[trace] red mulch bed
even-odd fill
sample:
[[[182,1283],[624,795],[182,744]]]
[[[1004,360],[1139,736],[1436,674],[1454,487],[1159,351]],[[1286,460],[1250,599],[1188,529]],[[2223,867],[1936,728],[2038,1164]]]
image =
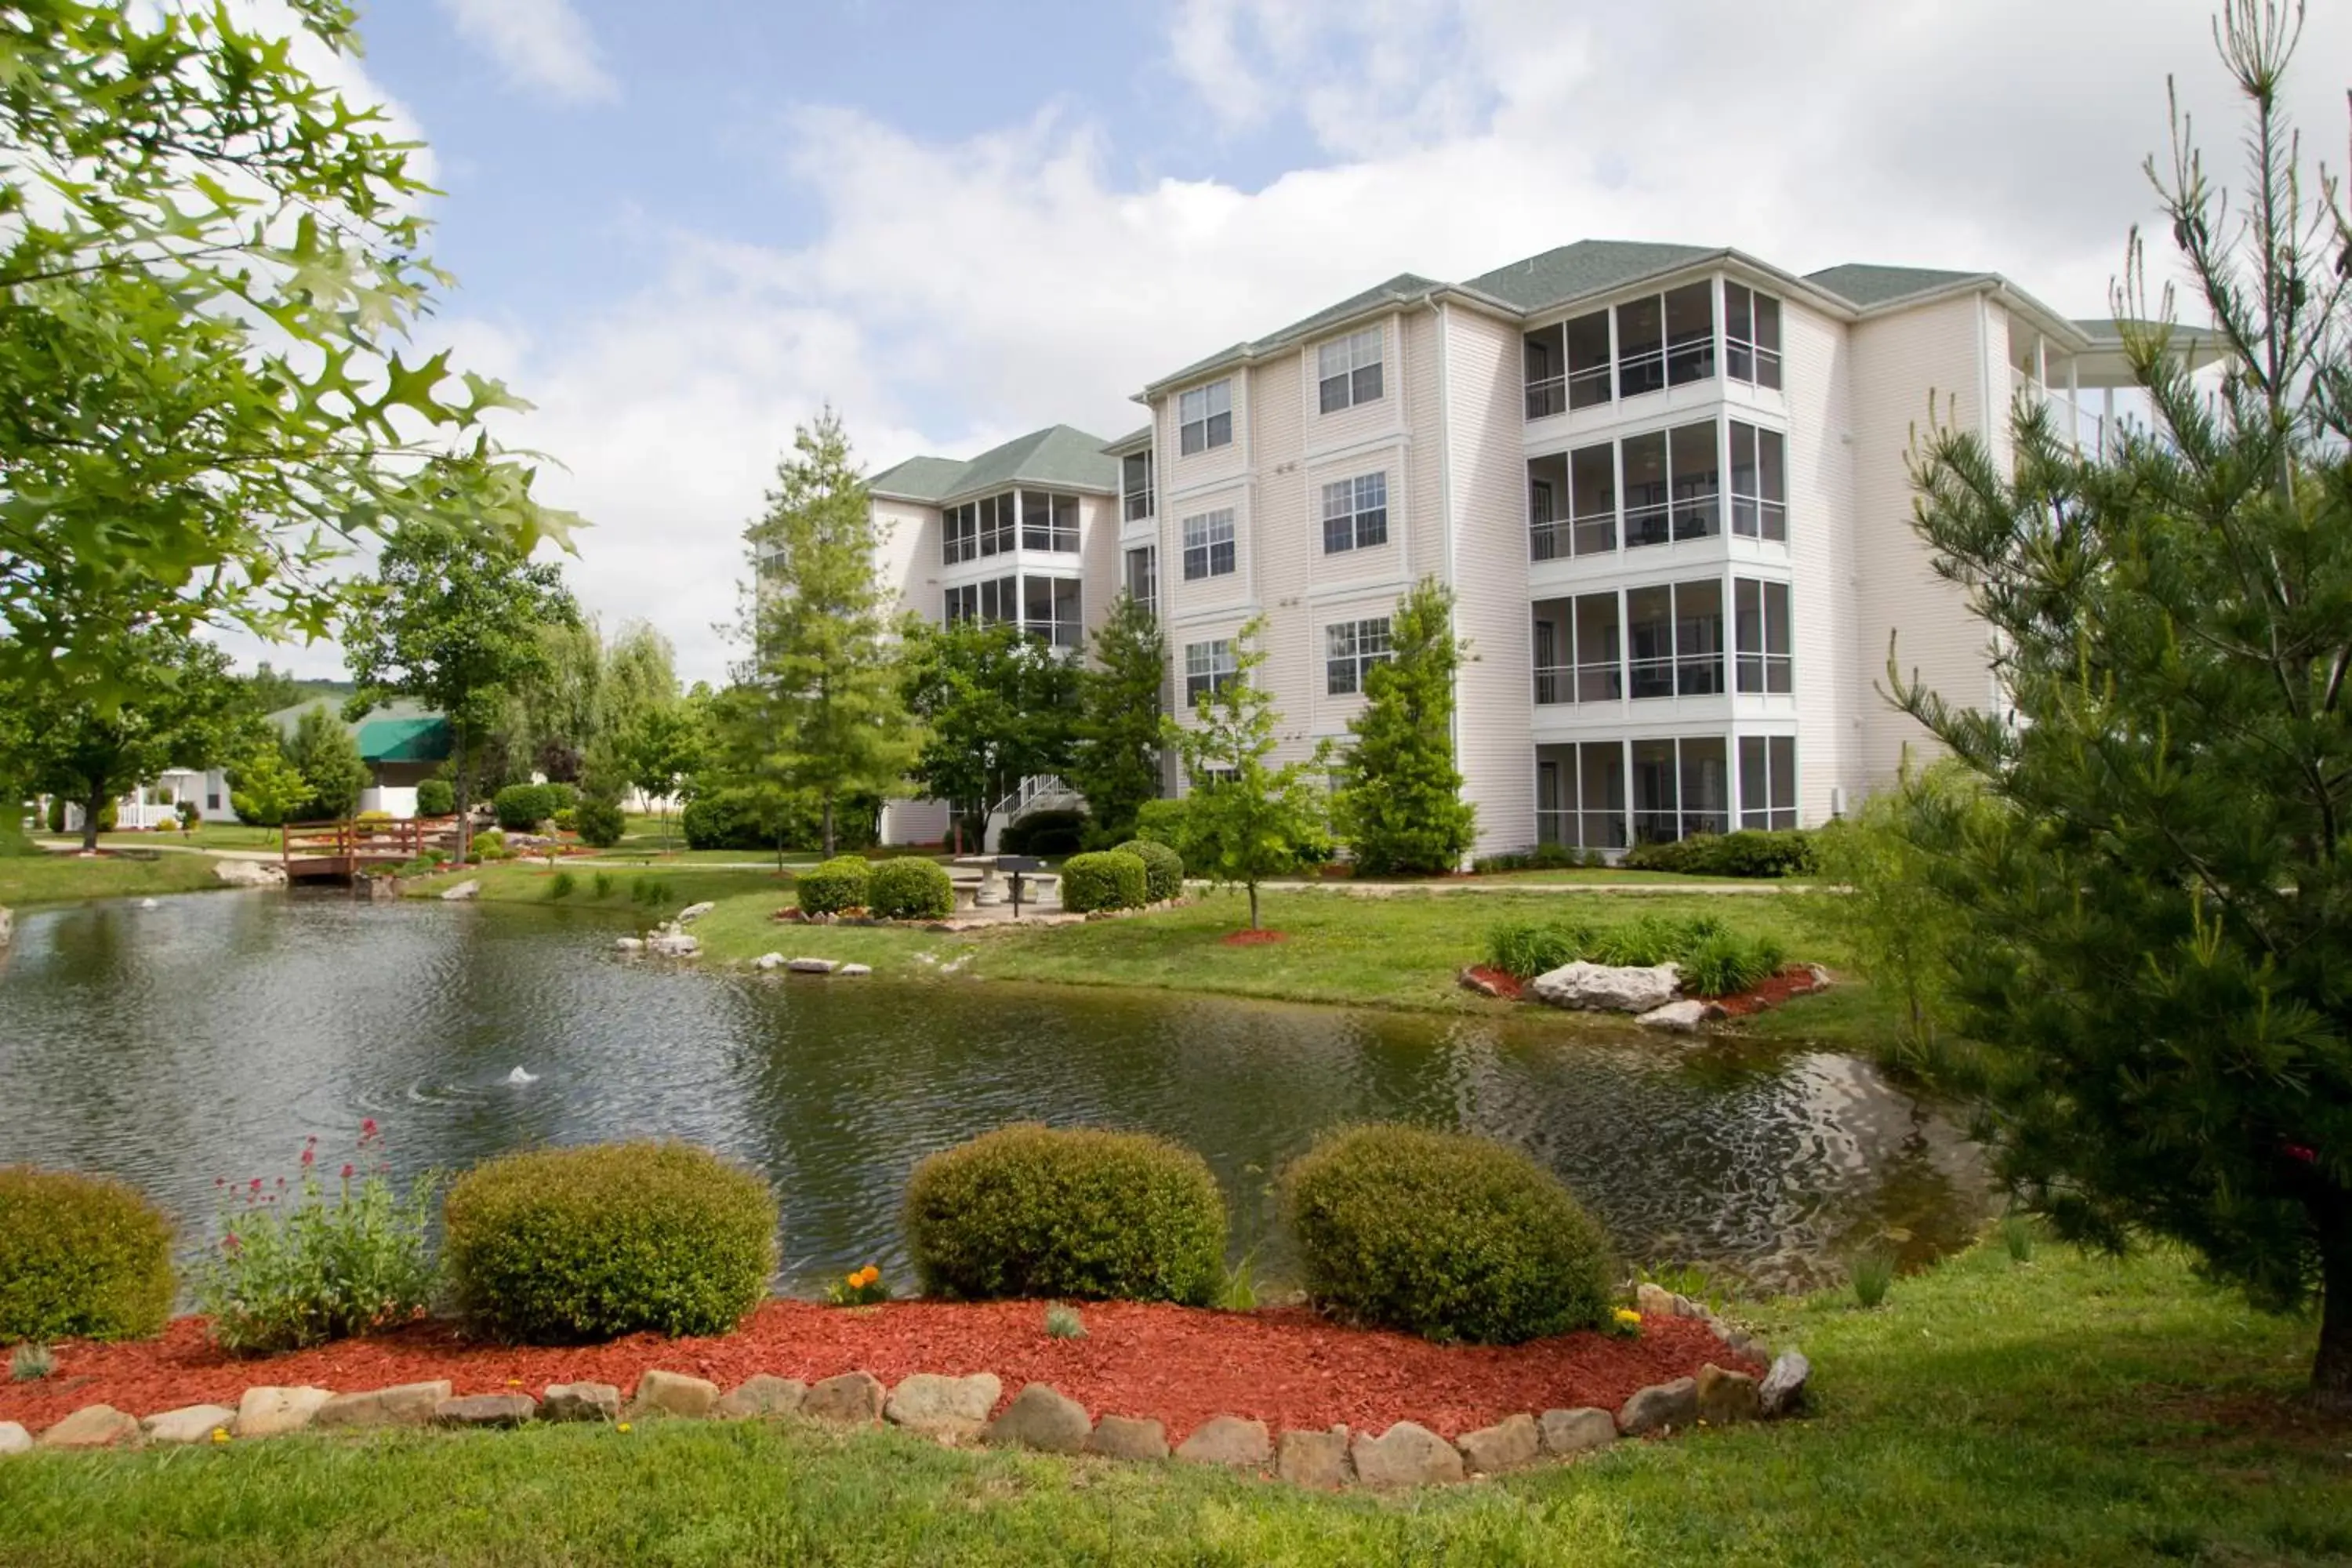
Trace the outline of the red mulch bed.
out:
[[[1809,965],[1791,964],[1750,990],[1714,999],[1730,1017],[1748,1016],[1779,1005],[1794,996],[1810,994],[1822,988]]]
[[[1286,942],[1288,935],[1285,932],[1270,930],[1245,930],[1230,933],[1221,939],[1223,944],[1237,946],[1260,945]]]
[[[1462,973],[1463,984],[1468,988],[1492,997],[1515,1001],[1524,999],[1525,986],[1520,978],[1489,965],[1469,965]]]
[[[1160,1418],[1173,1443],[1221,1413],[1262,1419],[1272,1428],[1322,1428],[1339,1423],[1374,1432],[1408,1418],[1451,1437],[1518,1412],[1591,1405],[1613,1410],[1641,1387],[1694,1373],[1706,1362],[1761,1373],[1762,1366],[1738,1361],[1701,1321],[1650,1317],[1637,1340],[1584,1332],[1509,1347],[1440,1346],[1402,1334],[1339,1327],[1301,1308],[1232,1312],[1130,1303],[1084,1305],[1086,1339],[1048,1339],[1041,1304],[903,1302],[873,1309],[839,1309],[781,1300],[767,1302],[733,1335],[675,1341],[643,1334],[596,1347],[511,1349],[469,1342],[439,1322],[275,1357],[237,1361],[210,1345],[202,1319],[180,1318],[154,1342],[57,1346],[57,1374],[37,1384],[0,1384],[0,1416],[38,1431],[81,1406],[101,1403],[141,1415],[205,1402],[234,1405],[246,1386],[312,1384],[349,1393],[446,1376],[458,1394],[526,1390],[537,1395],[550,1383],[595,1379],[629,1391],[641,1373],[656,1368],[706,1377],[727,1388],[759,1372],[810,1380],[861,1369],[891,1384],[919,1370],[958,1375],[990,1370],[1003,1379],[1005,1404],[1029,1381],[1048,1382],[1097,1414]]]

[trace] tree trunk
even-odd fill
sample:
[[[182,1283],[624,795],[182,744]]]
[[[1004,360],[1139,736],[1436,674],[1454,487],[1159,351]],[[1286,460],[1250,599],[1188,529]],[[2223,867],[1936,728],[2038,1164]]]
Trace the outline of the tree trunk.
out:
[[[84,853],[94,854],[98,849],[101,814],[107,800],[107,795],[102,784],[94,784],[89,796],[83,804],[84,818],[82,832],[82,848]]]
[[[471,830],[470,815],[472,775],[472,763],[463,725],[453,722],[457,764],[455,795],[455,805],[457,816],[457,862],[462,865],[470,858]]]
[[[829,791],[823,797],[822,837],[824,858],[832,859],[835,853],[835,800]]]
[[[2352,1211],[2323,1218],[2322,1261],[2323,1294],[2321,1331],[2312,1373],[2311,1394],[2315,1404],[2334,1414],[2352,1415]]]
[[[1256,882],[1253,880],[1247,884],[1247,889],[1250,910],[1250,930],[1254,931],[1260,930],[1259,893]]]

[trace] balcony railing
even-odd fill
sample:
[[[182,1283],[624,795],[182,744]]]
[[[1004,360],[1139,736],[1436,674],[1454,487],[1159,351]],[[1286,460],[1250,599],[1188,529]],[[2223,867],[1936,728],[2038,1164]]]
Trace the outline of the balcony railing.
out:
[[[1623,696],[1623,672],[1620,664],[1612,659],[1579,665],[1539,666],[1534,670],[1537,704],[1544,706],[1619,701]]]
[[[1547,808],[1536,812],[1538,842],[1583,849],[1617,850],[1626,847],[1626,815],[1621,810],[1581,811]]]

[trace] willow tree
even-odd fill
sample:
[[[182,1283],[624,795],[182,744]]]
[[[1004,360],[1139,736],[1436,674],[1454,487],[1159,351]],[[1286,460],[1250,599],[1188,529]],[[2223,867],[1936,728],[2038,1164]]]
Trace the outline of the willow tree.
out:
[[[2275,1310],[2322,1300],[2312,1392],[2324,1405],[2352,1410],[2352,233],[2333,183],[2305,183],[2279,93],[2300,29],[2300,9],[2233,0],[2216,28],[2221,55],[2248,106],[2249,189],[2235,205],[2223,203],[2179,117],[2169,164],[2148,168],[2227,362],[2218,384],[2191,376],[2172,328],[2133,321],[2172,315],[2169,291],[2151,309],[2137,236],[2115,304],[2152,427],[2117,432],[2105,455],[2079,455],[2040,410],[2021,410],[2007,466],[1968,433],[1935,434],[1918,461],[1917,529],[1991,630],[2004,713],[1963,710],[1898,677],[1896,699],[1980,779],[1995,810],[1917,814],[1926,865],[1969,925],[1952,981],[1961,1032],[1980,1044],[1964,1081],[1980,1096],[2001,1176],[2065,1236],[2116,1248],[2149,1236],[2185,1243],[2210,1273]]]

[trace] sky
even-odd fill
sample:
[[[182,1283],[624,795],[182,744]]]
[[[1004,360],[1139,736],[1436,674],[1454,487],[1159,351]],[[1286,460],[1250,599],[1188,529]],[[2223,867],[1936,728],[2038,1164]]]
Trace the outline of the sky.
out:
[[[2220,176],[2235,177],[2239,122],[2211,45],[2209,0],[1121,0],[1026,5],[904,0],[372,0],[363,13],[364,58],[331,64],[348,94],[381,102],[431,146],[435,260],[459,279],[416,335],[533,403],[498,435],[542,458],[541,496],[587,518],[566,576],[608,631],[642,618],[673,639],[687,679],[724,678],[741,540],[796,425],[833,404],[870,472],[921,451],[961,457],[1056,421],[1114,437],[1144,422],[1132,395],[1153,377],[1404,271],[1456,279],[1582,237],[1729,245],[1797,272],[1849,260],[1996,270],[2070,316],[2101,312],[2131,227],[2155,214],[2142,160],[2168,147],[2168,72]],[[2352,5],[2322,4],[2308,24],[2291,98],[2311,157],[2343,167]],[[283,668],[339,674],[340,654],[330,646],[262,650]]]

